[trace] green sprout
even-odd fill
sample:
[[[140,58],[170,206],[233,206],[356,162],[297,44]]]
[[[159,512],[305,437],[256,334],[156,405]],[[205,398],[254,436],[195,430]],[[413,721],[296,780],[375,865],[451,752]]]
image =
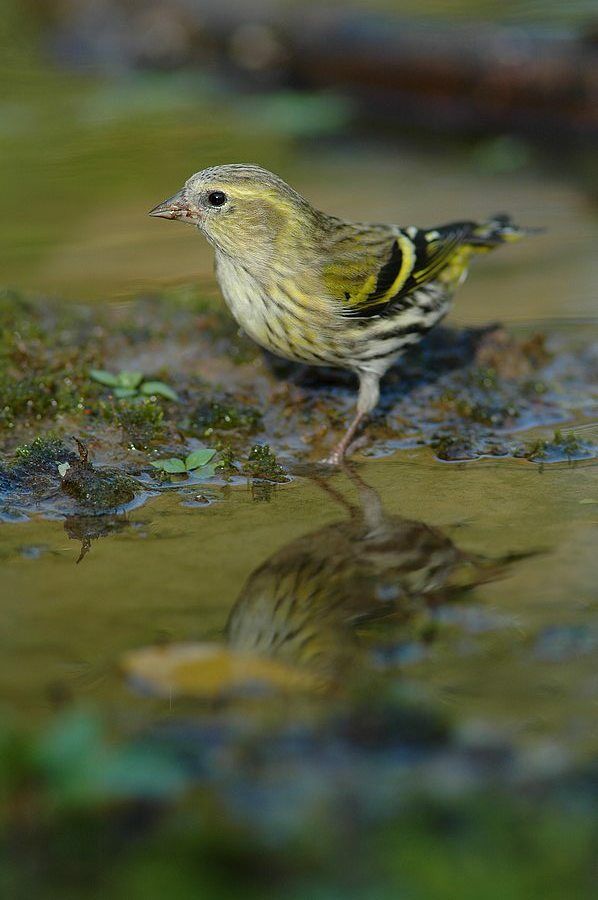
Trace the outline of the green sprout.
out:
[[[216,453],[216,449],[210,449],[206,448],[193,451],[184,458],[173,457],[151,462],[151,465],[162,472],[169,474],[188,474],[193,471],[200,469],[202,470],[201,474],[206,477],[214,474],[215,468],[213,465],[208,465]]]
[[[163,382],[155,380],[146,380],[142,372],[122,371],[116,374],[104,370],[90,369],[89,374],[94,381],[113,389],[114,395],[118,398],[128,398],[140,396],[160,396],[173,401],[178,401],[178,396],[174,390]]]
[[[574,460],[594,458],[596,454],[596,447],[590,442],[581,440],[573,431],[565,432],[556,429],[551,439],[540,438],[531,443],[518,448],[515,452],[515,457],[522,457],[534,462],[559,462],[565,459]]]

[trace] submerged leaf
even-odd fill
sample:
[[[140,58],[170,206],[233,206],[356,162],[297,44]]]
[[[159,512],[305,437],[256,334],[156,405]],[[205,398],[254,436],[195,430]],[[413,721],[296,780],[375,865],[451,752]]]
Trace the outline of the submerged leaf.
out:
[[[186,469],[189,471],[199,468],[210,462],[216,453],[215,449],[204,448],[194,451],[187,456],[185,461]]]
[[[172,401],[176,401],[179,399],[177,393],[170,387],[166,384],[160,381],[146,381],[141,385],[140,390],[141,393],[149,396],[154,395],[161,396]]]
[[[185,474],[187,471],[184,461],[178,458],[170,458],[151,462],[152,466],[162,471],[172,474]]]

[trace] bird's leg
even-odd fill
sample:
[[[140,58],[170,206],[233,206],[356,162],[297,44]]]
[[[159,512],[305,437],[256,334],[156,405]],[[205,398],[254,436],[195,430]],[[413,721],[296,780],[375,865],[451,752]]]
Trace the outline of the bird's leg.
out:
[[[324,462],[333,465],[340,465],[344,459],[345,454],[363,421],[379,402],[379,383],[380,377],[376,372],[363,371],[358,373],[359,381],[359,390],[356,413],[345,434]]]
[[[345,454],[357,431],[360,425],[367,414],[361,412],[357,412],[350,425],[343,437],[334,448],[325,460],[325,462],[331,465],[339,465],[344,461]]]

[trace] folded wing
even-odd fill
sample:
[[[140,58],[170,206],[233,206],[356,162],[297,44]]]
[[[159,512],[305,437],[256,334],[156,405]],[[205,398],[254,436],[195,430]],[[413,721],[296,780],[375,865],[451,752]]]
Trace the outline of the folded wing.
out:
[[[457,222],[434,229],[420,229],[414,228],[372,230],[362,233],[357,229],[353,239],[355,251],[351,259],[348,252],[348,237],[344,238],[339,247],[340,252],[329,265],[324,274],[329,292],[342,303],[344,317],[366,317],[382,315],[390,311],[412,291],[436,278],[454,259],[459,250],[470,242],[475,233],[475,222]]]

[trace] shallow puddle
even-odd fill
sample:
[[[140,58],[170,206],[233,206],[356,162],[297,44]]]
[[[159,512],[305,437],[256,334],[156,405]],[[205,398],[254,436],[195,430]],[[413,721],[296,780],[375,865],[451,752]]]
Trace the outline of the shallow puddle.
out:
[[[4,630],[0,668],[3,693],[28,721],[49,711],[56,696],[98,703],[126,719],[132,709],[142,716],[179,714],[176,683],[167,701],[138,697],[119,670],[123,654],[146,645],[212,641],[301,668],[321,682],[311,701],[326,704],[326,689],[338,691],[348,673],[373,669],[392,679],[414,681],[461,722],[477,721],[506,730],[518,741],[557,741],[575,755],[595,752],[598,742],[597,691],[594,663],[598,637],[595,585],[596,469],[584,462],[541,466],[525,461],[484,461],[455,464],[434,463],[427,451],[404,451],[393,458],[361,464],[355,470],[319,479],[299,478],[272,491],[266,501],[257,499],[248,486],[212,488],[215,503],[195,508],[170,492],[110,521],[107,534],[88,538],[89,549],[78,565],[82,543],[67,520],[3,524],[2,552],[4,615],[11,628]],[[194,692],[202,695],[201,672]]]

